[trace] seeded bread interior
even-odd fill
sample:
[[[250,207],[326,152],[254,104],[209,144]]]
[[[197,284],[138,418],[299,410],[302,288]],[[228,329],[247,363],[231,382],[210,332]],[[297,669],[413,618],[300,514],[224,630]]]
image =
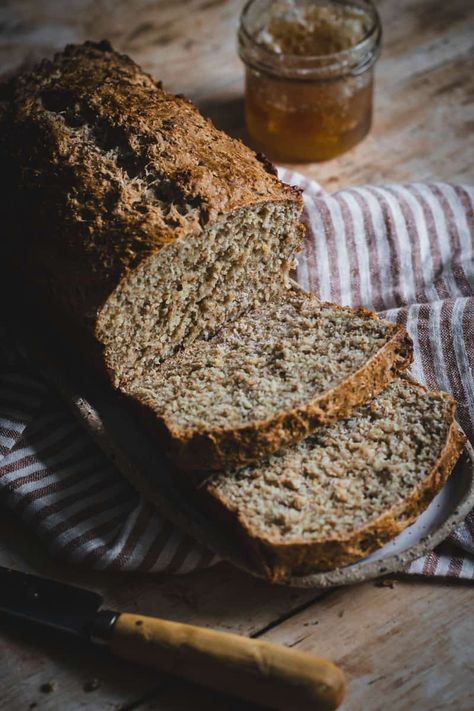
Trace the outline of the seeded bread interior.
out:
[[[137,376],[125,390],[133,401],[140,404],[147,421],[156,430],[163,433],[163,442],[170,456],[184,469],[207,471],[255,461],[307,436],[322,424],[350,413],[354,407],[371,398],[393,379],[411,361],[411,344],[403,328],[378,318],[365,309],[356,310],[319,302],[307,294],[291,290],[284,295],[251,311],[225,327],[211,340],[196,342],[157,368],[148,368],[146,374]]]
[[[255,465],[226,471],[211,477],[202,490],[207,506],[228,525],[233,526],[267,574],[274,582],[291,576],[332,569],[352,563],[383,545],[411,523],[425,509],[444,483],[463,447],[465,439],[454,420],[455,403],[446,393],[432,392],[406,378],[398,378],[369,403],[356,410],[353,415],[321,428],[310,437]]]

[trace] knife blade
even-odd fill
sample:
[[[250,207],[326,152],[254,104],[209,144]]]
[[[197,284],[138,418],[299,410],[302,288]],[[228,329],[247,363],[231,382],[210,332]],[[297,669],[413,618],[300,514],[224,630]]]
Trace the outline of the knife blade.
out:
[[[93,630],[91,626],[103,602],[103,598],[97,593],[48,579],[6,568],[0,566],[0,611],[13,616],[29,620],[35,623],[62,630],[83,638],[89,639]]]
[[[331,711],[339,706],[345,694],[345,681],[341,670],[331,662],[304,652],[237,635],[155,618],[103,609],[103,598],[96,592],[7,568],[0,567],[0,614],[22,619],[44,626],[61,630],[95,643],[107,645],[113,654],[133,662],[140,663],[212,688],[281,711],[296,708],[300,711]]]

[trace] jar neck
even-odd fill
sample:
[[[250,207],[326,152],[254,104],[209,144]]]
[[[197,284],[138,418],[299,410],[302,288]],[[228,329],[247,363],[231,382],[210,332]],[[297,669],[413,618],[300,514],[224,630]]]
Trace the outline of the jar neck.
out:
[[[380,19],[376,9],[371,3],[365,3],[372,21],[370,29],[365,37],[352,47],[332,54],[314,56],[287,54],[280,54],[257,42],[251,26],[248,20],[247,13],[252,4],[251,0],[243,10],[238,36],[238,44],[239,54],[242,60],[247,66],[270,75],[303,81],[325,80],[338,78],[348,75],[356,76],[368,70],[375,62],[380,54],[382,35],[382,31]]]

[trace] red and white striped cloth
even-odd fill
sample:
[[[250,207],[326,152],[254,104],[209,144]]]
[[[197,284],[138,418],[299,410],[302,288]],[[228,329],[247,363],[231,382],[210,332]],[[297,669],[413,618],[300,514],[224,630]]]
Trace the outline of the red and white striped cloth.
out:
[[[354,306],[363,305],[405,325],[414,342],[415,356],[412,373],[422,383],[451,392],[458,403],[458,419],[473,442],[474,424],[474,188],[438,183],[352,188],[328,196],[319,186],[296,173],[281,169],[281,179],[303,187],[308,231],[304,252],[300,255],[297,273],[299,283],[319,298]],[[45,382],[15,354],[4,333],[0,355],[0,493],[4,505],[10,508],[43,540],[53,554],[100,569],[183,573],[212,564],[217,558],[164,519],[121,477]],[[444,545],[410,565],[407,573],[474,578],[474,513],[470,515]]]

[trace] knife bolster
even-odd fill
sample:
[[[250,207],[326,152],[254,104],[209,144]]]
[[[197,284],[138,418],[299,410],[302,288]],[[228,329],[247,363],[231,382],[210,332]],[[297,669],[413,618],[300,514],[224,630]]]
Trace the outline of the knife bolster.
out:
[[[93,643],[106,646],[109,644],[113,634],[113,628],[120,614],[110,610],[99,610],[92,623],[89,632],[89,638]]]

